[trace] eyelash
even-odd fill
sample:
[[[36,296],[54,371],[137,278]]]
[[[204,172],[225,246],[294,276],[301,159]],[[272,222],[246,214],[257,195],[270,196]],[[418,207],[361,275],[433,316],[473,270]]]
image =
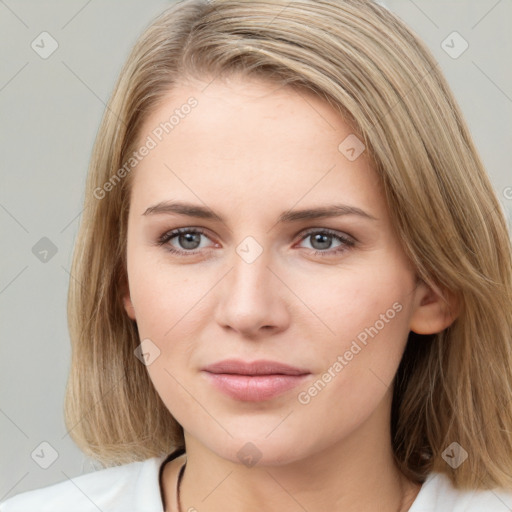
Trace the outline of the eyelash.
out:
[[[310,236],[316,234],[322,234],[331,236],[341,242],[343,244],[332,250],[327,250],[323,251],[317,250],[313,250],[313,255],[325,257],[332,256],[345,251],[354,246],[355,242],[353,239],[328,229],[317,229],[311,229],[304,233],[299,241],[301,242]],[[199,228],[179,228],[165,233],[157,239],[157,246],[163,246],[176,236],[185,233],[198,233],[208,237],[205,231]],[[185,256],[193,256],[199,253],[201,250],[189,251],[179,250],[167,245],[166,250],[174,254]]]

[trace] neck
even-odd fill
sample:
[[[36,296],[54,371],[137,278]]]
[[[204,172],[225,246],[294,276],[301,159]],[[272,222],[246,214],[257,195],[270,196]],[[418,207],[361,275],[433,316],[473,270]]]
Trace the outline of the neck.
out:
[[[240,463],[219,456],[186,433],[187,463],[180,490],[181,510],[222,510],[226,512],[245,511],[294,512],[301,508],[305,510],[342,510],[346,512],[376,509],[376,503],[380,512],[404,512],[408,510],[421,487],[408,481],[397,468],[393,458],[389,429],[377,430],[377,436],[371,420],[359,426],[352,434],[335,444],[320,448],[316,446],[310,447],[311,454],[284,464],[276,460],[248,467]],[[376,411],[381,417],[372,419],[382,425],[382,412]],[[307,442],[305,437],[303,446],[296,450],[304,452]],[[176,485],[176,481],[166,483],[170,486]],[[389,424],[389,411],[385,425]]]

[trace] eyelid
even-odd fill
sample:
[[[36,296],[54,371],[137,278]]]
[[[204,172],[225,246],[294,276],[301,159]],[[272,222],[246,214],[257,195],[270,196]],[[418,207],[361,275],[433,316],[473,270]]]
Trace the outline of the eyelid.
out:
[[[335,236],[338,236],[358,242],[357,238],[343,231],[339,231],[335,229],[319,226],[313,227],[306,228],[293,237],[294,238],[300,237],[301,240],[310,234],[314,233],[321,232]],[[164,239],[171,235],[173,236],[182,232],[198,232],[211,239],[209,235],[209,230],[205,228],[194,226],[187,226],[166,230],[158,239],[159,241]]]
[[[187,226],[185,227],[175,228],[166,231],[158,237],[156,241],[157,245],[162,245],[166,243],[170,240],[174,238],[178,235],[182,233],[186,233],[190,232],[195,233],[199,233],[211,240],[211,238],[207,230],[203,228],[192,226]],[[191,250],[186,252],[192,252]]]
[[[323,227],[312,227],[300,232],[301,240],[311,234],[320,232],[323,233],[342,238],[348,241],[352,241],[354,243],[358,242],[358,239],[344,231],[340,231],[335,229]]]
[[[330,235],[337,236],[358,242],[357,238],[345,232],[339,231],[335,229],[323,227],[309,227],[299,232],[294,238],[300,237],[300,241],[310,234],[322,232]],[[212,239],[208,234],[208,230],[204,228],[193,226],[185,226],[187,227],[176,228],[165,231],[162,235],[158,237],[158,241],[171,238],[183,232],[195,232],[200,233],[208,238]]]

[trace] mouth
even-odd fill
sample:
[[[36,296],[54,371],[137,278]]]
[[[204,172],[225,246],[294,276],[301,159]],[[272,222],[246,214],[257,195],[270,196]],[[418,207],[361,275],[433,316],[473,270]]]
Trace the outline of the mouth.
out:
[[[301,384],[311,372],[308,370],[273,361],[262,361],[247,362],[232,359],[218,362],[201,369],[208,380],[217,390],[234,399],[244,401],[262,401],[271,399]]]

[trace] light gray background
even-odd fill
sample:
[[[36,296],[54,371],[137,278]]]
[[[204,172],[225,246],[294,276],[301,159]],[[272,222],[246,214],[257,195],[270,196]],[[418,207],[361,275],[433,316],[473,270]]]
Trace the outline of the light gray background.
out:
[[[21,492],[55,483],[95,469],[94,463],[80,452],[67,434],[63,419],[63,397],[71,357],[66,317],[66,299],[72,250],[77,230],[83,197],[83,189],[90,152],[105,106],[122,65],[137,37],[151,19],[173,2],[167,1],[101,0],[46,1],[0,0],[0,35],[2,51],[2,66],[0,70],[1,162],[0,216],[2,256],[0,267],[1,346],[0,371],[0,442],[1,452],[0,501]],[[381,2],[407,22],[431,48],[455,93],[508,218],[512,222],[512,164],[512,0],[449,1],[437,0],[386,0]],[[440,45],[455,30],[469,43],[469,47],[457,60],[450,57]],[[42,59],[30,45],[44,30],[58,42],[58,48],[48,59]],[[43,441],[49,443],[58,454],[58,458],[45,470],[30,456]],[[38,260],[31,249],[43,237],[48,237],[57,248],[57,253],[46,262]],[[36,450],[34,458],[41,463],[50,462],[51,450],[43,447]]]

